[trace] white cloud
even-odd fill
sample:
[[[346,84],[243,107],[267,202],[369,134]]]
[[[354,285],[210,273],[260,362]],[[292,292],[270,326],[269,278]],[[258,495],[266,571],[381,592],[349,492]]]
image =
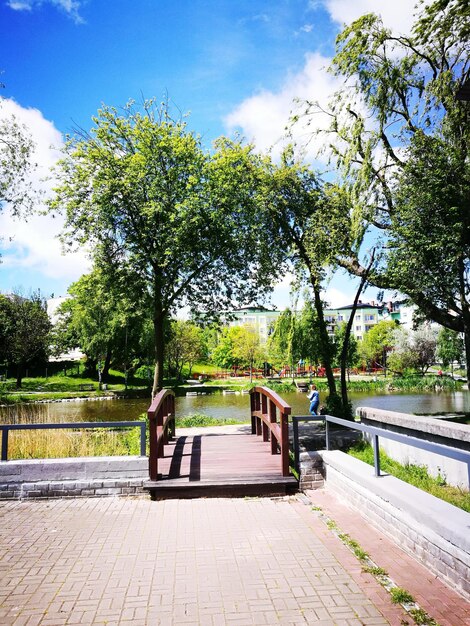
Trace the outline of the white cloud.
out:
[[[228,132],[239,130],[249,141],[253,141],[262,152],[273,147],[274,155],[278,154],[287,142],[286,131],[292,113],[300,112],[293,99],[314,101],[324,106],[334,92],[344,87],[342,81],[327,72],[331,59],[316,52],[311,52],[306,55],[303,69],[296,73],[287,74],[285,80],[276,91],[261,90],[244,100],[223,119]],[[374,12],[381,14],[385,25],[400,33],[408,33],[414,20],[415,2],[411,0],[353,0],[309,0],[309,9],[316,10],[322,5],[330,13],[331,19],[341,25],[351,22],[366,13]],[[324,138],[313,134],[315,130],[328,128],[329,120],[327,116],[319,113],[309,118],[308,123],[300,121],[294,125],[291,139],[301,145],[308,141],[306,158],[313,160],[322,146]],[[306,24],[300,29],[306,32],[311,31],[311,24]]]
[[[274,146],[274,154],[279,153],[284,145],[293,139],[300,144],[305,143],[306,139],[310,140],[308,147],[308,158],[314,158],[323,141],[320,137],[312,137],[312,133],[315,128],[325,128],[329,125],[327,115],[319,114],[309,121],[309,126],[301,122],[294,125],[292,139],[286,139],[286,128],[292,113],[298,110],[293,98],[306,99],[314,99],[324,105],[335,90],[339,89],[340,81],[326,71],[330,60],[318,53],[311,53],[306,56],[304,68],[298,73],[289,75],[283,84],[277,92],[263,90],[240,103],[224,120],[226,126],[229,132],[239,129],[248,140],[254,141],[260,151],[267,150]]]
[[[0,269],[28,269],[42,274],[47,277],[74,280],[89,269],[89,262],[84,252],[63,255],[60,242],[57,238],[63,224],[63,217],[34,215],[27,220],[11,218],[7,204],[0,215],[0,231],[2,238],[2,263]],[[25,125],[35,144],[34,160],[39,164],[32,177],[32,184],[43,191],[45,197],[50,196],[54,183],[49,175],[51,166],[58,160],[63,142],[62,135],[51,122],[45,119],[40,111],[36,109],[22,107],[13,100],[3,100],[0,112],[2,118],[14,115],[17,121]]]
[[[50,4],[58,8],[64,12],[77,23],[83,23],[83,20],[79,14],[80,5],[81,3],[77,0],[9,0],[6,5],[13,10],[20,11],[31,11],[36,8],[40,8],[44,4]]]
[[[331,18],[340,25],[349,24],[356,19],[365,14],[370,13],[377,13],[381,15],[385,26],[394,30],[401,34],[410,32],[411,26],[414,20],[415,8],[416,2],[412,0],[376,0],[325,0],[324,5],[330,14]]]

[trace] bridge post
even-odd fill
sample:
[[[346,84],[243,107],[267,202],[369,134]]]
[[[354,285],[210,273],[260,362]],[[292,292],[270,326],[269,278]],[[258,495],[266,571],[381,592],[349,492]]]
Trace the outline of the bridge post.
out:
[[[280,418],[281,436],[281,444],[282,466],[282,476],[289,476],[290,472],[289,465],[289,445],[288,422],[288,413],[281,412]]]
[[[269,428],[265,421],[265,418],[263,418],[262,423],[262,429],[263,441],[266,442],[269,440]],[[263,415],[267,417],[268,413],[268,401],[266,396],[262,395],[261,398],[261,402],[262,406],[261,410]]]
[[[164,457],[164,446],[168,441],[168,429],[172,437],[174,434],[175,424],[174,391],[170,390],[161,390],[154,398],[147,412],[149,423],[149,476],[151,481],[158,481],[158,458]]]
[[[271,400],[269,400],[269,419],[271,423],[276,423],[276,407],[275,403]],[[278,443],[275,437],[271,435],[271,454],[277,454],[278,452]]]

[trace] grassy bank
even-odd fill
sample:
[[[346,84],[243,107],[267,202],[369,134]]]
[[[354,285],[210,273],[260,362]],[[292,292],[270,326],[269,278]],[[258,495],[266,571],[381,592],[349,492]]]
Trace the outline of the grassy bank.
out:
[[[100,389],[97,381],[82,374],[56,375],[47,377],[24,378],[22,389],[16,390],[14,378],[0,383],[0,404],[14,404],[39,401],[112,395],[131,397],[150,397],[149,381],[141,378],[129,378],[127,388],[124,383],[124,373],[112,370],[106,382],[106,389]],[[433,392],[437,390],[452,391],[461,387],[462,383],[447,377],[438,377],[434,375],[397,378],[368,376],[356,376],[348,382],[348,391],[353,392],[378,393],[397,392]],[[278,379],[254,379],[250,384],[249,377],[230,378],[215,378],[219,370],[213,366],[202,365],[195,369],[207,376],[215,376],[204,381],[205,386],[242,391],[257,386],[266,386],[281,394],[295,390],[296,386],[290,378]],[[166,380],[164,384],[177,390],[188,390],[192,387],[186,381]],[[323,378],[315,378],[314,381],[321,392],[328,392],[327,380]],[[296,379],[296,382],[309,382],[308,378]],[[339,392],[339,379],[336,386]]]
[[[415,465],[402,465],[381,451],[380,456],[380,462],[382,470],[443,500],[470,513],[470,493],[462,489],[447,484],[443,478],[430,476],[426,467]],[[349,450],[349,454],[370,465],[374,465],[373,450],[371,446],[364,442],[359,442]]]
[[[150,397],[149,387],[144,380],[136,378],[130,380],[126,390],[124,380],[124,374],[112,370],[104,389],[99,389],[99,382],[87,376],[75,374],[44,377],[24,378],[22,382],[22,388],[18,390],[14,379],[9,379],[0,383],[0,404],[8,405],[42,401],[87,397],[122,395],[131,396],[145,394]]]

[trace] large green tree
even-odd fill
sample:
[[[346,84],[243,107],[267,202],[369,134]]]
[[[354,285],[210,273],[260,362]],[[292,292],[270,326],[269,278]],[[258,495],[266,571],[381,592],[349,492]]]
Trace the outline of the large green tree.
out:
[[[470,114],[469,103],[457,99],[457,92],[470,78],[469,34],[470,30],[470,9],[466,0],[436,0],[430,4],[422,4],[411,34],[404,35],[385,28],[380,18],[372,14],[364,15],[342,31],[337,40],[337,51],[330,70],[344,81],[344,85],[334,97],[328,110],[331,126],[326,130],[325,147],[352,196],[351,227],[359,234],[368,230],[384,243],[383,263],[370,273],[369,282],[380,287],[397,289],[408,296],[431,319],[452,330],[464,333],[469,376],[470,371],[469,200],[469,153]],[[365,271],[358,248],[337,255],[337,261],[352,273],[361,277]],[[309,117],[321,108],[314,102],[306,102],[303,113]]]
[[[182,376],[183,368],[186,364],[189,369],[188,375],[191,376],[192,366],[203,358],[204,350],[204,346],[203,329],[189,321],[176,319],[172,321],[170,325],[169,340],[167,346],[167,353],[166,357],[170,374],[176,376],[179,380]]]
[[[271,164],[266,180],[265,209],[268,220],[265,229],[271,229],[278,247],[285,252],[300,282],[308,286],[316,317],[318,351],[325,367],[329,390],[329,396],[327,402],[328,410],[334,414],[348,416],[348,409],[337,392],[332,366],[334,349],[328,334],[327,326],[324,318],[322,292],[328,264],[334,263],[337,255],[351,246],[351,233],[348,220],[349,210],[349,195],[334,185],[325,185],[317,175],[308,167],[295,159],[292,148],[288,148],[283,152],[279,165]]]
[[[253,376],[253,368],[263,362],[266,357],[264,349],[261,345],[258,330],[253,326],[248,324],[239,327],[235,327],[236,331],[234,350],[234,355],[240,365],[249,368],[250,376],[250,382],[252,382]]]
[[[374,368],[381,365],[384,369],[384,375],[386,371],[387,353],[394,347],[394,332],[397,327],[397,322],[390,320],[382,320],[375,325],[365,334],[360,347],[361,356],[363,357],[367,364]]]
[[[453,368],[455,360],[459,363],[461,362],[464,351],[462,335],[446,328],[441,328],[438,334],[437,341],[437,349],[436,356],[442,364],[444,368],[451,366],[451,372],[453,377]]]
[[[299,336],[297,330],[296,317],[296,313],[289,308],[281,312],[274,325],[268,340],[268,345],[270,358],[280,367],[288,364],[293,370],[293,364],[300,358],[299,347]]]
[[[158,107],[151,100],[138,109],[131,102],[121,113],[111,107],[103,107],[95,118],[90,133],[80,133],[67,143],[65,157],[59,165],[60,184],[51,205],[52,209],[65,211],[66,221],[64,239],[67,243],[91,244],[117,275],[121,274],[140,287],[139,308],[147,307],[153,321],[155,369],[153,393],[162,387],[165,344],[165,326],[173,313],[183,305],[200,312],[233,308],[238,301],[251,301],[262,297],[269,287],[276,262],[257,216],[257,187],[259,183],[260,158],[255,155],[250,147],[224,139],[218,140],[212,155],[202,148],[200,138],[190,131],[183,120],[172,120],[166,105]]]
[[[58,319],[52,334],[54,352],[59,353],[78,347],[87,357],[87,367],[93,373],[98,369],[99,382],[106,382],[112,361],[127,370],[131,362],[148,358],[146,342],[148,335],[145,328],[149,318],[145,311],[137,309],[134,302],[137,296],[131,284],[121,285],[115,275],[111,276],[102,268],[96,267],[88,274],[84,275],[69,287],[68,293],[70,297],[61,304],[58,310]]]
[[[413,330],[408,330],[403,327],[396,327],[393,333],[393,348],[388,359],[390,368],[397,373],[403,374],[408,370],[418,370],[424,376],[430,366],[434,364],[436,357],[437,331],[427,326],[423,326]]]
[[[21,388],[23,378],[28,367],[47,361],[49,346],[49,334],[51,326],[44,301],[39,294],[34,293],[29,297],[23,297],[20,293],[7,296],[0,295],[0,360],[6,361],[9,366],[14,366],[16,371],[16,388]]]

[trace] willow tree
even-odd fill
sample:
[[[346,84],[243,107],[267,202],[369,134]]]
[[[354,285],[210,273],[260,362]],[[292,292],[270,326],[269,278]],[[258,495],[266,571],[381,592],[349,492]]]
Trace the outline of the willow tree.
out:
[[[436,0],[429,4],[423,4],[410,34],[395,33],[385,28],[379,16],[367,14],[355,21],[338,35],[336,53],[330,70],[345,83],[333,98],[327,111],[331,124],[325,131],[324,146],[341,177],[341,183],[349,187],[354,201],[353,221],[384,243],[383,263],[370,272],[368,282],[379,287],[397,289],[408,296],[428,318],[454,331],[464,333],[467,358],[467,370],[470,376],[470,317],[469,162],[470,104],[460,99],[461,88],[470,81],[470,58],[468,45],[470,30],[470,11],[466,0]],[[352,249],[337,256],[338,263],[356,276],[363,276],[366,269],[357,250]],[[315,102],[306,102],[298,117],[315,115],[321,108]]]
[[[349,198],[347,193],[332,185],[327,185],[308,167],[295,159],[292,148],[288,148],[283,153],[279,164],[271,164],[266,180],[265,199],[265,210],[268,217],[266,228],[271,230],[273,239],[284,252],[296,274],[300,283],[307,284],[316,316],[316,325],[314,329],[318,346],[318,352],[324,365],[329,389],[327,408],[333,414],[350,417],[349,404],[338,395],[332,365],[334,347],[330,339],[324,314],[322,294],[327,266],[333,263],[336,255],[350,248],[352,233],[349,222]]]
[[[0,212],[4,204],[8,204],[11,214],[16,216],[30,212],[34,206],[35,196],[30,178],[38,166],[33,162],[34,143],[26,127],[18,121],[14,115],[4,114],[2,99],[0,96]],[[4,86],[0,84],[0,88]]]
[[[156,106],[153,101],[146,101],[140,110],[131,102],[121,112],[106,106],[99,111],[90,132],[79,132],[66,143],[65,154],[58,167],[60,183],[50,204],[52,210],[63,210],[65,214],[64,243],[91,246],[92,252],[115,273],[139,288],[138,308],[146,307],[152,317],[154,330],[155,371],[153,393],[162,388],[165,347],[165,328],[171,315],[182,306],[188,306],[192,311],[207,312],[233,307],[236,303],[260,299],[269,288],[275,259],[257,218],[257,187],[259,183],[260,160],[249,147],[224,139],[217,140],[213,153],[204,150],[199,137],[190,131],[183,120],[173,120],[166,105]]]

